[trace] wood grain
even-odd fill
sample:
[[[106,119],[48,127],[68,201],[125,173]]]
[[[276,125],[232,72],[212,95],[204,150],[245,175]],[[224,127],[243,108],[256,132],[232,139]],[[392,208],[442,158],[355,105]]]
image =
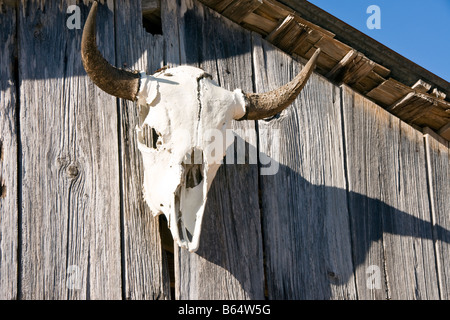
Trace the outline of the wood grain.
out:
[[[380,65],[370,66],[371,71],[356,68],[355,88],[335,86],[315,72],[294,104],[272,119],[233,123],[236,139],[229,159],[221,166],[209,193],[199,251],[193,254],[175,247],[174,260],[165,258],[173,248],[162,244],[160,230],[168,227],[152,216],[142,199],[142,161],[136,146],[135,129],[142,119],[141,111],[134,104],[116,99],[99,90],[86,75],[79,56],[82,30],[66,28],[67,7],[75,1],[21,1],[18,10],[3,6],[0,16],[2,49],[0,53],[0,299],[265,299],[450,299],[450,226],[449,143],[427,128],[423,134],[382,108],[402,109],[401,116],[446,134],[448,122],[444,114],[449,105],[437,91],[430,95],[428,85],[420,82],[412,89],[393,79],[383,80],[387,75]],[[301,69],[301,65],[256,34],[249,32],[195,0],[167,0],[160,2],[164,35],[152,36],[142,28],[140,1],[106,0],[99,5],[97,41],[101,52],[111,64],[153,72],[165,64],[172,66],[183,64],[201,67],[226,89],[264,92],[286,83]],[[277,7],[275,2],[267,0],[242,22],[254,23],[258,16],[265,18],[273,28],[290,13]],[[339,77],[349,64],[337,48],[335,52],[321,58],[331,75]],[[296,50],[307,58],[314,50],[314,43],[333,47],[316,28]],[[418,98],[432,99],[433,107],[423,117],[409,110]],[[231,164],[237,150],[247,149],[245,164]],[[83,22],[89,11],[91,1],[77,1]],[[238,1],[204,1],[224,10]],[[376,105],[352,89],[364,89],[382,105]],[[175,270],[174,278],[169,276],[169,269]]]
[[[122,192],[123,228],[123,245],[122,249],[123,261],[124,299],[170,299],[169,276],[165,254],[162,250],[162,246],[159,231],[159,218],[154,218],[143,198],[142,190],[143,180],[143,167],[141,154],[137,147],[136,126],[140,125],[140,111],[137,105],[127,101],[119,100],[120,131]],[[125,65],[132,69],[146,71],[149,75],[164,65],[164,42],[162,36],[153,36],[145,31],[140,20],[134,18],[134,12],[140,12],[139,2],[121,1],[116,1],[116,9],[117,65],[121,67]]]
[[[270,299],[356,299],[351,254],[350,235],[345,184],[345,179],[340,107],[340,90],[321,77],[313,74],[297,100],[277,117],[269,121],[259,121],[260,157],[269,158],[274,166],[278,162],[279,168],[276,174],[261,175],[261,198],[268,293]],[[275,88],[291,80],[300,69],[300,65],[256,35],[253,39],[254,51],[255,84],[257,92],[264,92]]]
[[[18,225],[19,213],[17,191],[18,193],[18,143],[20,139],[17,124],[17,106],[18,102],[15,66],[16,30],[16,8],[6,7],[4,12],[0,14],[0,41],[2,45],[0,52],[0,300],[18,299]]]
[[[21,227],[22,239],[21,293],[23,299],[121,299],[121,283],[119,166],[116,99],[97,89],[83,71],[80,54],[81,30],[65,28],[67,3],[47,2],[44,11],[37,2],[21,2],[19,27],[20,117],[22,144],[22,223]],[[114,32],[113,1],[108,1],[105,5],[99,5],[98,22],[98,31],[102,36],[97,38],[102,52],[109,61],[114,61]],[[88,7],[82,6],[82,14],[87,15]]]
[[[176,247],[175,256],[176,299],[262,299],[264,295],[263,257],[258,202],[257,169],[256,165],[228,165],[224,164],[219,170],[209,193],[203,221],[200,247],[196,253],[191,253]],[[195,1],[184,1],[180,11],[180,48],[185,48],[181,53],[181,60],[197,67],[199,62],[201,67],[212,76],[222,87],[233,90],[239,87],[248,91],[252,89],[251,63],[251,41],[250,34]],[[256,132],[252,123],[234,123],[233,129],[240,129],[248,135],[246,148],[256,147]]]
[[[443,300],[448,300],[450,297],[450,263],[449,259],[450,255],[450,221],[448,213],[450,212],[450,202],[448,201],[450,196],[450,185],[449,181],[450,175],[450,144],[429,129],[424,130],[425,136],[426,150],[431,207],[434,229],[433,227],[436,251],[437,263],[437,270],[438,274],[441,298]]]
[[[359,299],[439,299],[429,206],[424,145],[421,133],[410,127],[360,95],[343,86],[343,105],[349,191],[349,205],[352,229],[353,259],[356,263],[356,277]],[[378,269],[381,279],[379,288],[370,287],[367,282],[372,275],[373,266]]]

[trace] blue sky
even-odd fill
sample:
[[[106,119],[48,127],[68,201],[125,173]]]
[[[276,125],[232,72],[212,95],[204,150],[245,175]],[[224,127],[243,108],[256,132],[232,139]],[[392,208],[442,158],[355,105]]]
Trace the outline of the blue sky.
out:
[[[420,0],[307,0],[366,34],[417,64],[450,82],[450,0],[432,0],[426,1]],[[365,12],[370,5],[377,5],[381,11],[381,29],[368,29],[367,21],[371,14]]]

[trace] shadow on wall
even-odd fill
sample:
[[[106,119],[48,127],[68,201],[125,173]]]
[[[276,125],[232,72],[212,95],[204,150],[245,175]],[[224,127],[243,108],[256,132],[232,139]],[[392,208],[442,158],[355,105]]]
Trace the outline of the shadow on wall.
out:
[[[398,236],[402,239],[412,238],[415,243],[402,249],[416,251],[419,256],[423,251],[415,247],[418,239],[434,253],[433,241],[441,241],[450,244],[450,231],[395,208],[379,200],[339,188],[312,184],[290,168],[278,163],[279,169],[276,175],[269,175],[261,179],[260,192],[266,198],[260,199],[264,246],[244,249],[248,242],[254,242],[254,239],[248,239],[247,235],[254,234],[253,230],[248,230],[248,224],[240,223],[242,215],[247,215],[246,209],[232,210],[233,206],[222,206],[219,199],[224,199],[223,193],[230,193],[229,201],[244,201],[252,196],[244,193],[233,195],[231,190],[224,190],[224,186],[219,184],[240,171],[251,172],[258,165],[222,165],[211,188],[204,216],[200,246],[196,253],[206,260],[223,268],[237,280],[250,299],[261,299],[260,293],[255,291],[258,285],[250,282],[262,280],[254,277],[258,272],[258,259],[261,255],[255,251],[264,248],[266,275],[269,299],[314,299],[357,298],[355,294],[355,270],[359,269],[360,281],[356,283],[356,291],[366,290],[367,279],[375,270],[367,270],[367,266],[374,265],[380,269],[380,283],[374,283],[373,289],[380,289],[370,298],[387,299],[383,260],[386,259],[382,250],[391,251],[389,247],[383,249],[382,240],[388,234]],[[245,244],[234,243],[232,253],[228,248],[229,241],[245,241]],[[419,267],[411,265],[413,272],[426,272]],[[434,260],[429,263],[432,272],[436,272]],[[268,207],[275,208],[279,206],[285,209],[268,211]],[[416,292],[418,297],[425,296],[425,292]],[[362,208],[357,212],[351,212],[354,207]],[[428,259],[424,256],[415,257],[419,260]],[[286,181],[285,186],[279,185],[279,181]],[[340,202],[338,209],[331,207]],[[253,147],[246,143],[246,150]],[[403,273],[412,272],[399,268]],[[427,276],[418,274],[418,278]],[[250,259],[256,260],[249,264]],[[431,278],[438,276],[434,273]],[[436,279],[436,293],[438,284]]]

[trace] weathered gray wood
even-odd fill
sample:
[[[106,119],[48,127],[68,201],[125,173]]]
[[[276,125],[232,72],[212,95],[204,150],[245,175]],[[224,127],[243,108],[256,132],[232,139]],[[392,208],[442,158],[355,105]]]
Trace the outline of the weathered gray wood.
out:
[[[232,165],[224,164],[219,170],[209,193],[203,220],[200,249],[195,253],[190,253],[183,249],[175,248],[176,299],[262,299],[264,295],[263,257],[258,202],[258,173],[256,164],[246,165]],[[239,87],[247,91],[252,91],[251,54],[251,38],[249,33],[195,1],[183,1],[179,13],[180,58],[183,63],[201,67],[212,76],[222,87],[233,90]],[[256,146],[256,134],[253,122],[233,123],[233,129],[243,131],[242,136],[236,139],[246,138],[246,147],[254,150]]]
[[[373,103],[343,85],[343,106],[349,188],[349,206],[351,218],[353,251],[356,268],[356,277],[359,299],[439,299],[429,206],[424,145],[421,133],[415,130]],[[367,285],[376,271],[381,278],[379,289]]]
[[[450,209],[450,148],[450,143],[440,137],[435,135],[430,129],[424,131],[425,135],[426,149],[431,206],[434,228],[433,227],[436,252],[438,273],[440,289],[441,299],[446,300],[450,299],[450,231],[450,219],[449,215]]]
[[[120,116],[121,173],[123,184],[123,196],[122,200],[123,218],[123,254],[124,299],[170,299],[169,274],[167,268],[167,262],[163,252],[159,231],[159,218],[154,218],[143,198],[142,190],[143,178],[143,168],[141,155],[137,147],[136,126],[140,124],[139,119],[139,110],[136,104],[124,100],[120,100],[119,108]],[[162,36],[153,36],[145,31],[140,20],[134,17],[140,14],[139,2],[124,1],[116,1],[116,35],[117,39],[116,44],[117,62],[118,66],[126,65],[130,68],[137,70],[143,70],[151,74],[163,65],[164,42]]]
[[[387,299],[386,276],[384,272],[382,209],[386,210],[390,209],[381,201],[376,198],[382,189],[379,173],[384,167],[393,162],[394,152],[387,152],[381,153],[385,145],[398,144],[398,136],[384,130],[389,126],[389,121],[396,121],[367,99],[355,94],[349,87],[342,86],[343,116],[345,120],[346,154],[347,161],[349,210],[351,219],[351,228],[353,259],[355,266],[355,275],[359,299]],[[390,175],[382,175],[386,177]]]
[[[68,1],[59,2],[53,1],[42,3],[27,1],[21,2],[19,22],[20,116],[22,155],[22,192],[21,295],[25,299],[121,299],[120,212],[118,131],[116,99],[97,89],[84,72],[80,56],[81,30],[66,28]],[[98,31],[101,36],[97,37],[102,52],[108,60],[114,61],[113,0],[99,6],[98,20]],[[87,16],[88,8],[80,3],[83,18]]]
[[[161,14],[162,28],[164,37],[165,51],[165,65],[172,67],[180,65],[180,42],[178,37],[179,33],[178,28],[178,22],[179,18],[178,14],[179,8],[176,0],[161,1]]]
[[[260,160],[269,157],[272,166],[279,165],[278,170],[268,170],[266,175],[261,176],[261,198],[268,293],[270,299],[356,299],[351,255],[350,234],[344,166],[344,152],[341,126],[340,103],[340,89],[314,73],[295,102],[277,117],[268,122],[258,121],[260,144]],[[290,81],[299,71],[301,67],[288,56],[256,35],[253,39],[254,47],[254,63],[256,92],[264,92],[273,89]]]
[[[0,12],[0,43],[2,43],[2,48],[0,51],[0,300],[15,299],[18,297],[18,258],[17,254],[18,246],[18,201],[17,197],[18,185],[18,170],[17,163],[18,141],[17,115],[16,112],[17,96],[14,64],[14,52],[16,45],[16,13],[15,8],[10,7],[6,7],[4,12]]]
[[[148,13],[154,13],[155,11],[159,11],[161,8],[161,0],[141,0],[141,10],[143,15],[145,15]]]

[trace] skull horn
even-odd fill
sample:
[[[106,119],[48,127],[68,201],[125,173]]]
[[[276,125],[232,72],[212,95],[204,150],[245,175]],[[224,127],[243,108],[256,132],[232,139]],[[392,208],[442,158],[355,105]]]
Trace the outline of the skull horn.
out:
[[[259,120],[273,116],[288,107],[296,98],[307,82],[315,67],[317,59],[320,53],[320,48],[318,48],[305,66],[297,76],[290,82],[279,88],[272,91],[260,94],[252,93],[246,93],[244,94],[246,102],[246,115],[238,120]]]
[[[90,78],[98,87],[107,93],[116,97],[133,101],[135,101],[139,89],[140,79],[140,74],[135,71],[128,71],[114,67],[105,60],[97,48],[96,39],[96,16],[98,3],[94,2],[91,9],[85,24],[82,37],[81,49],[82,61],[85,69]]]

